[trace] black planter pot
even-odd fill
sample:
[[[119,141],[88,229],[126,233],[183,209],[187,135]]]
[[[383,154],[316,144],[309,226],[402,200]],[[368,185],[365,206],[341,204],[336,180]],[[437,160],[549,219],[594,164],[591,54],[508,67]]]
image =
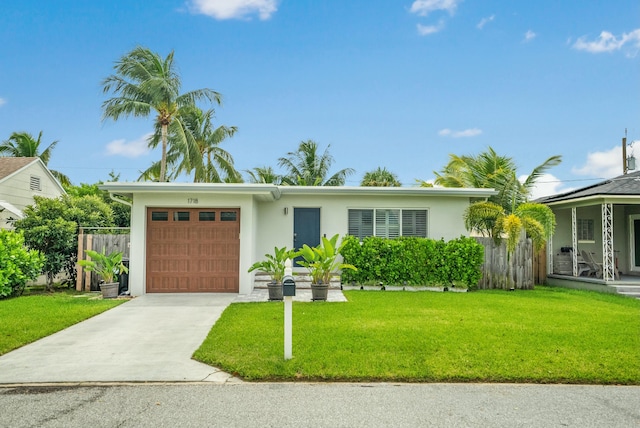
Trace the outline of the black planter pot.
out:
[[[312,298],[313,301],[326,301],[327,299],[328,294],[329,284],[311,284]]]
[[[270,301],[282,301],[283,299],[283,287],[282,283],[273,283],[273,282],[266,285],[268,286],[269,298]]]

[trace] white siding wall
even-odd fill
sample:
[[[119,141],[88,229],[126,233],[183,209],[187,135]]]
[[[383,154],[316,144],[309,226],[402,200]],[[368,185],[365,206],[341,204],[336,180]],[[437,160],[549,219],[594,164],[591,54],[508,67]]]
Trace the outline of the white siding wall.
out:
[[[26,206],[33,205],[34,201],[34,196],[39,196],[51,198],[60,197],[63,193],[57,183],[53,182],[48,173],[38,161],[27,166],[21,170],[8,177],[0,183],[0,199],[7,201],[13,205],[22,212]],[[30,189],[30,180],[32,176],[39,177],[41,185],[40,191]],[[0,214],[0,228],[6,228],[7,224],[5,222],[6,218],[16,217],[6,211]]]

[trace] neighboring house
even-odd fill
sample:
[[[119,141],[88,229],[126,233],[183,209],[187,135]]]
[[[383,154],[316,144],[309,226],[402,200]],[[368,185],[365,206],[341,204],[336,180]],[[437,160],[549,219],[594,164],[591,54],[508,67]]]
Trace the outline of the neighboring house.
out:
[[[575,282],[600,285],[591,288],[607,291],[619,291],[626,285],[640,285],[640,171],[616,177],[596,184],[561,194],[546,197],[535,201],[548,205],[553,211],[556,217],[557,224],[554,236],[548,243],[548,282],[553,285],[576,285]],[[582,256],[593,257],[593,262]],[[625,290],[632,293],[628,286]]]
[[[125,196],[132,199],[129,287],[133,295],[157,292],[213,292],[250,293],[254,285],[254,273],[247,272],[251,265],[273,251],[274,246],[300,247],[305,243],[312,246],[319,243],[320,237],[349,234],[363,237],[372,235],[392,237],[401,236],[418,236],[448,240],[467,235],[463,220],[463,212],[474,200],[483,200],[496,193],[493,189],[356,187],[324,187],[278,186],[272,184],[138,183],[113,182],[99,186],[116,197]]]
[[[10,219],[22,219],[24,207],[34,204],[34,196],[39,196],[55,198],[65,194],[64,190],[40,159],[36,157],[0,157],[0,229],[13,229]]]

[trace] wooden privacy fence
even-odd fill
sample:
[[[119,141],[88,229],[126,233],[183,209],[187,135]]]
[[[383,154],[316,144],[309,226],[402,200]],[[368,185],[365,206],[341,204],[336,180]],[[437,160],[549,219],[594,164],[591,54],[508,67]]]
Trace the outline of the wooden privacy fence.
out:
[[[118,251],[123,252],[123,258],[129,259],[129,250],[130,234],[85,234],[82,228],[78,236],[78,249],[77,260],[82,260],[89,259],[84,250],[91,250],[99,252],[105,251],[105,255],[114,251]],[[99,291],[98,286],[100,279],[96,274],[77,265],[76,291]]]
[[[534,285],[533,254],[533,247],[531,239],[521,238],[509,260],[507,256],[506,242],[504,241],[496,245],[492,238],[482,237],[474,237],[478,242],[483,245],[485,250],[484,261],[482,268],[483,275],[478,285],[478,289],[533,289]]]

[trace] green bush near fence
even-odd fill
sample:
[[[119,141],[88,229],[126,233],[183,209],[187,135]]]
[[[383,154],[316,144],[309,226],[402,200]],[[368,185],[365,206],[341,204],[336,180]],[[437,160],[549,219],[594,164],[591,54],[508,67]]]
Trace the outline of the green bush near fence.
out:
[[[24,289],[27,282],[36,279],[42,269],[44,257],[40,252],[25,248],[24,241],[24,237],[22,233],[8,230],[0,230],[0,299],[21,294]]]
[[[369,284],[382,283],[388,285],[431,285],[476,287],[482,275],[481,267],[484,257],[484,247],[475,240],[464,236],[447,242],[425,238],[405,237],[390,239],[375,237],[364,238],[362,242],[355,236],[344,236],[345,243],[341,253],[345,262],[357,267],[357,271],[342,271],[342,283]]]

